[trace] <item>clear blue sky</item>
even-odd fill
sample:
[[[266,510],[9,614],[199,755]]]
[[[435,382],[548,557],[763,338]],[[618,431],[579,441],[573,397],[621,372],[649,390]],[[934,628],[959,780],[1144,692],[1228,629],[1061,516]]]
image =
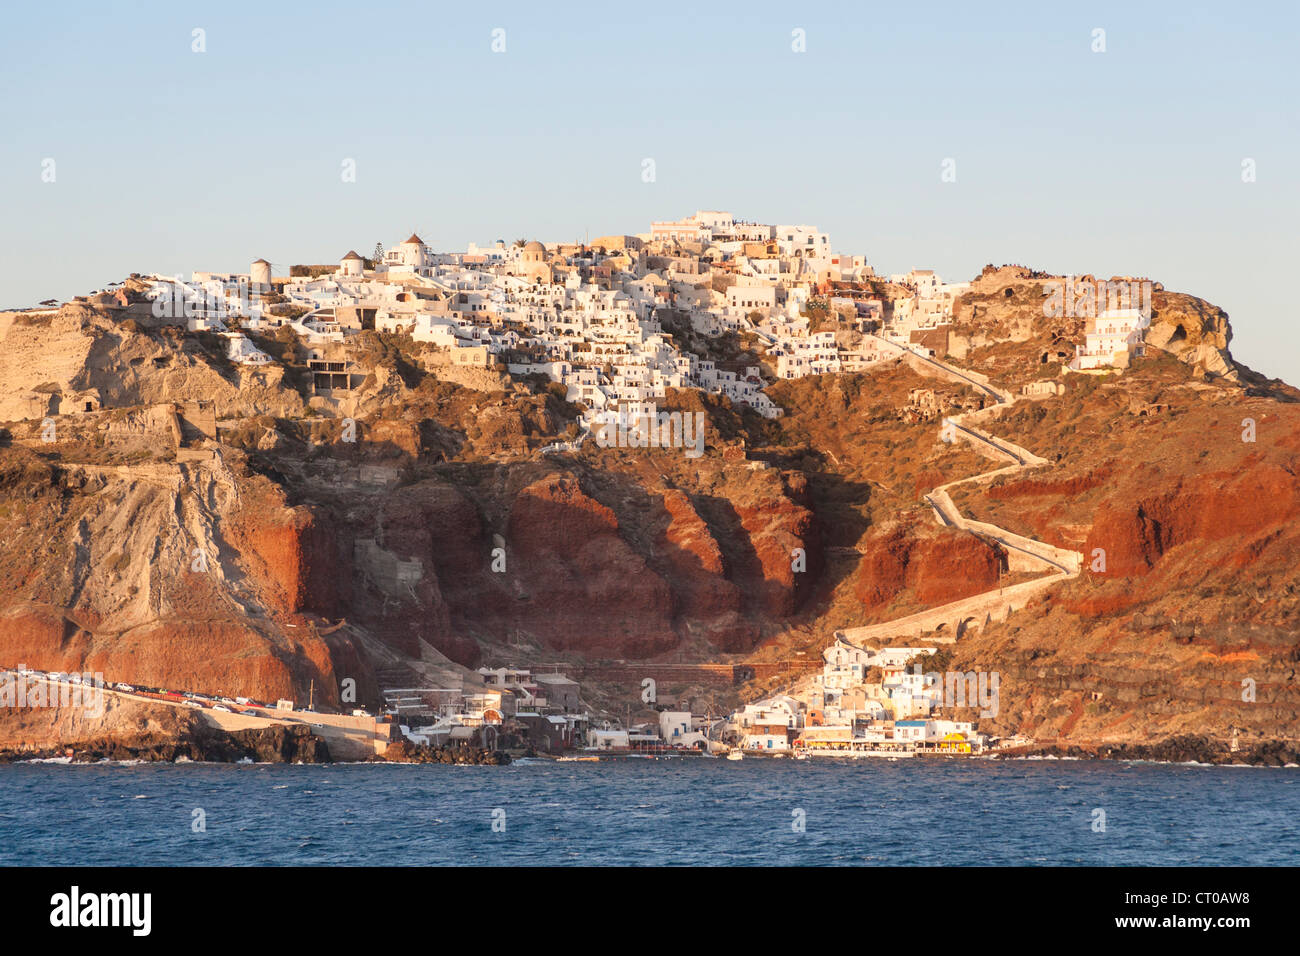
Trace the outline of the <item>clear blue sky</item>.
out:
[[[807,222],[828,230],[838,250],[863,254],[882,272],[931,267],[947,278],[969,279],[986,263],[1016,262],[1061,273],[1143,274],[1221,305],[1232,317],[1235,357],[1259,370],[1300,384],[1300,338],[1292,288],[1300,196],[1300,81],[1297,4],[972,3],[564,4],[223,3],[24,4],[7,6],[0,41],[0,255],[0,308],[83,292],[135,271],[244,270],[259,255],[276,264],[335,261],[351,247],[364,254],[416,231],[437,248],[525,236],[553,240],[648,229],[649,222],[712,207],[762,221]],[[956,160],[956,182],[941,182],[943,159]],[[1105,29],[1106,53],[1092,53],[1094,28]],[[791,51],[794,29],[806,30],[806,53]],[[1241,182],[1245,158],[1256,161],[1256,183]],[[356,182],[341,181],[343,160],[356,160]],[[206,52],[192,53],[194,28],[205,30]],[[495,28],[505,29],[505,53],[490,50]],[[644,158],[655,160],[656,181],[641,181]],[[41,182],[45,159],[54,159],[55,182]]]

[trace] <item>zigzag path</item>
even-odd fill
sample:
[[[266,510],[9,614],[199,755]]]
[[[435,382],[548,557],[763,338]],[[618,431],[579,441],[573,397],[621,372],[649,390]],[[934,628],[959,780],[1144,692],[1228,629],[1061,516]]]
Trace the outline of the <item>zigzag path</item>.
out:
[[[1023,448],[972,426],[970,422],[1012,405],[1021,398],[998,389],[979,373],[963,370],[884,339],[872,336],[882,346],[895,349],[919,374],[941,377],[973,387],[994,399],[994,405],[943,419],[940,438],[947,442],[966,441],[987,457],[1008,462],[1004,467],[942,484],[925,497],[940,524],[965,530],[997,543],[1008,553],[1008,570],[1048,572],[1042,577],[1006,588],[999,588],[884,623],[836,631],[837,636],[856,644],[892,639],[901,636],[916,636],[951,625],[950,636],[929,639],[941,643],[951,643],[972,625],[978,626],[1004,618],[1025,606],[1044,591],[1081,573],[1083,554],[1017,534],[998,526],[964,517],[953,501],[948,490],[967,483],[987,484],[996,477],[1049,466],[1050,462]]]

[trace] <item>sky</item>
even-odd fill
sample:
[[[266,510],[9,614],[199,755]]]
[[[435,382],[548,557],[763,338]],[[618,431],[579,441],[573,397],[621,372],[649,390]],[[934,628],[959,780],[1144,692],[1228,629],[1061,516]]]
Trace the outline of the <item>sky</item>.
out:
[[[1300,5],[1293,3],[743,3],[633,4],[223,3],[6,4],[0,42],[0,309],[88,292],[134,272],[244,271],[261,256],[280,274],[291,263],[335,262],[351,248],[365,255],[416,232],[437,250],[525,237],[553,241],[648,231],[650,222],[717,208],[757,222],[812,224],[829,233],[836,251],[864,255],[879,273],[931,267],[950,282],[973,278],[985,264],[1017,263],[1058,273],[1145,276],[1218,305],[1231,316],[1234,358],[1264,373],[1300,385],[1300,330],[1291,286],[1300,209]]]

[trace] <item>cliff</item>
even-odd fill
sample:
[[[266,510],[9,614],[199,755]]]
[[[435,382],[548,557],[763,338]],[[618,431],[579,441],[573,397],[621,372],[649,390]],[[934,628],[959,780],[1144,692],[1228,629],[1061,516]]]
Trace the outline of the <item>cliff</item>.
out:
[[[359,704],[377,704],[381,685],[431,673],[470,682],[479,663],[593,665],[609,662],[766,664],[817,655],[836,629],[874,624],[1014,583],[1004,547],[936,523],[923,497],[944,483],[990,471],[990,462],[968,444],[938,441],[939,419],[986,405],[987,394],[888,361],[870,371],[779,382],[767,391],[786,413],[770,421],[721,397],[671,389],[660,408],[704,416],[706,447],[698,459],[673,448],[544,450],[575,435],[578,409],[547,383],[478,375],[451,382],[416,342],[366,332],[352,353],[364,381],[343,400],[312,396],[300,342],[267,337],[274,363],[255,375],[229,366],[211,341],[79,303],[44,318],[0,316],[0,364],[11,377],[0,407],[9,420],[0,436],[0,663],[102,672],[110,679],[265,699],[289,696],[337,707],[343,678],[357,681]],[[1062,376],[1084,320],[1043,315],[1047,277],[1018,267],[986,271],[959,302],[945,341],[953,360],[1008,390],[1049,378],[1064,390],[991,413],[979,425],[1044,457],[1048,466],[957,486],[952,497],[967,516],[1104,560],[1105,569],[1053,587],[1026,610],[963,637],[952,651],[959,666],[1001,671],[1004,710],[991,728],[1062,738],[1062,746],[1149,742],[1184,733],[1293,733],[1296,729],[1293,536],[1300,451],[1299,393],[1232,363],[1227,315],[1199,298],[1155,289],[1149,352],[1118,377]],[[212,400],[216,439],[180,427],[186,401]],[[1258,693],[1250,707],[1238,698],[1248,678]],[[55,440],[43,440],[41,418],[57,422]]]
[[[1195,296],[1167,291],[1157,282],[1085,275],[1070,277],[1040,273],[1016,265],[998,268],[988,267],[956,301],[946,352],[954,359],[980,371],[990,371],[1004,383],[1020,384],[1032,375],[1051,373],[1074,357],[1074,345],[1082,343],[1088,317],[1110,304],[1109,290],[1087,294],[1086,290],[1104,288],[1097,283],[1130,283],[1139,290],[1145,281],[1151,292],[1130,291],[1130,301],[1116,303],[1135,307],[1150,304],[1150,325],[1143,338],[1148,347],[1167,352],[1203,376],[1222,377],[1236,382],[1239,371],[1228,349],[1232,334],[1225,311]]]
[[[1006,557],[998,546],[967,532],[913,521],[892,523],[873,530],[866,543],[865,553],[856,577],[854,593],[864,607],[871,609],[888,605],[906,591],[921,605],[939,605],[995,589],[1006,566]]]
[[[1300,546],[1294,524],[1300,504],[1300,408],[1286,387],[1266,396],[1236,385],[1210,386],[1172,356],[1153,355],[1120,376],[1080,383],[1063,394],[1020,406],[997,420],[998,434],[1050,454],[1057,463],[1043,476],[1011,476],[962,495],[959,502],[974,516],[1083,552],[1084,574],[1050,593],[1033,610],[977,633],[954,648],[954,668],[1000,671],[1003,708],[991,727],[1060,741],[1061,748],[1148,743],[1187,734],[1209,737],[1217,753],[1236,734],[1243,752],[1295,734],[1300,710],[1295,664],[1300,658],[1294,626],[1300,611],[1300,583],[1293,558]]]

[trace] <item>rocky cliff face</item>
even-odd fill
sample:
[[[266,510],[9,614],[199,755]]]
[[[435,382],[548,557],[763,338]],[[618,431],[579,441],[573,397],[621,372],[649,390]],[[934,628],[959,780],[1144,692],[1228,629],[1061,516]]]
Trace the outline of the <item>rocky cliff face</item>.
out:
[[[791,417],[777,425],[698,393],[677,393],[668,404],[707,416],[708,451],[697,461],[672,450],[585,449],[581,455],[547,462],[534,449],[560,437],[572,412],[545,389],[477,392],[419,373],[399,342],[371,338],[366,386],[346,400],[361,439],[346,442],[337,418],[296,416],[303,407],[293,367],[276,365],[262,384],[242,382],[195,338],[167,329],[137,329],[91,308],[64,309],[48,327],[21,324],[9,330],[26,355],[37,341],[69,339],[71,349],[56,377],[65,391],[101,375],[106,411],[59,417],[59,441],[42,443],[38,422],[15,423],[2,463],[14,557],[0,568],[0,606],[10,662],[61,670],[98,669],[113,679],[269,698],[315,694],[328,705],[343,675],[357,680],[365,703],[378,693],[371,641],[413,660],[427,647],[468,668],[508,647],[534,647],[537,653],[638,659],[671,653],[701,659],[748,652],[793,626],[804,627],[829,603],[852,601],[853,578],[826,572],[827,544],[847,545],[896,504],[885,486],[908,489],[899,504],[978,462],[936,452],[929,428],[900,425],[896,410],[920,379],[894,369],[871,385],[832,378],[793,387]],[[918,545],[890,599],[919,604],[970,588],[955,571],[969,557],[987,564],[989,556]],[[191,398],[191,373],[219,392],[222,444],[200,442],[178,449],[170,402]],[[901,440],[920,453],[916,470],[886,450]],[[277,359],[294,351],[285,343],[263,343]],[[826,416],[827,410],[855,424],[848,431]]]
[[[688,631],[699,634],[722,651],[742,651],[752,646],[757,633],[756,626],[743,614],[743,593],[739,584],[727,578],[727,566],[722,549],[713,532],[692,504],[690,498],[680,490],[669,489],[662,498],[664,518],[654,544],[656,554],[670,567],[669,575],[680,584],[677,610],[681,623]]]
[[[324,703],[336,697],[331,651],[309,625],[289,627],[297,611],[326,610],[338,597],[327,581],[331,557],[328,536],[306,512],[283,508],[283,498],[268,481],[250,476],[218,455],[203,462],[92,467],[46,462],[25,449],[8,449],[0,482],[0,533],[8,545],[0,571],[0,623],[6,663],[24,663],[40,669],[102,672],[111,679],[272,699],[289,695],[313,680]]]
[[[1165,553],[1181,545],[1215,543],[1244,536],[1254,540],[1267,537],[1295,519],[1300,511],[1300,489],[1296,472],[1277,464],[1258,462],[1244,472],[1210,472],[1191,478],[1174,478],[1166,488],[1131,501],[1107,501],[1098,512],[1084,550],[1105,549],[1110,572],[1132,576],[1146,575]],[[1234,550],[1226,559],[1239,569],[1249,564],[1254,556],[1249,548]]]
[[[1153,295],[1151,324],[1143,339],[1150,346],[1168,351],[1182,361],[1205,373],[1217,376],[1235,377],[1236,371],[1229,350],[1231,335],[1227,314],[1221,309],[1201,299],[1189,295],[1167,292],[1162,289]]]
[[[740,504],[735,508],[741,527],[747,534],[754,567],[751,573],[762,611],[773,617],[794,615],[802,594],[807,592],[821,565],[820,531],[813,513],[806,505],[809,494],[807,477],[800,473],[791,472],[782,475],[781,495],[756,504]],[[799,554],[804,556],[805,570],[795,571]]]
[[[909,593],[918,604],[939,605],[988,591],[998,586],[1000,575],[1006,570],[1006,558],[998,546],[967,532],[925,524],[899,522],[877,528],[867,539],[866,552],[858,570],[854,593],[867,609],[886,606],[902,594]]]
[[[533,483],[520,490],[512,505],[507,526],[507,555],[514,555],[516,569],[511,582],[515,600],[509,610],[510,626],[533,633],[547,646],[588,651],[625,652],[635,657],[650,656],[677,644],[672,628],[672,591],[664,580],[650,570],[646,563],[621,536],[615,512],[586,496],[573,478],[557,477]]]
[[[794,611],[806,586],[799,575],[816,574],[819,559],[812,512],[787,495],[797,493],[797,478],[779,481],[761,498],[710,523],[699,512],[707,504],[678,489],[649,489],[625,477],[598,491],[610,476],[531,467],[492,467],[466,487],[431,478],[385,494],[381,506],[337,515],[354,542],[358,588],[348,617],[409,655],[422,639],[457,662],[476,665],[485,646],[508,642],[597,656],[650,657],[696,639],[721,652],[751,649],[764,621]],[[794,550],[805,551],[802,572],[792,571]]]
[[[268,699],[287,696],[336,704],[342,678],[356,679],[361,703],[375,703],[382,682],[437,657],[457,680],[482,662],[783,660],[798,652],[816,656],[836,628],[877,622],[993,589],[1007,578],[1005,554],[982,538],[937,526],[921,498],[940,484],[990,470],[975,450],[938,441],[934,415],[918,414],[916,390],[933,391],[935,410],[980,404],[973,392],[899,366],[779,383],[769,390],[787,414],[769,421],[716,396],[671,392],[661,407],[705,416],[706,453],[689,459],[678,449],[597,448],[546,455],[542,447],[572,437],[577,410],[544,384],[476,376],[471,388],[442,379],[410,340],[366,334],[354,354],[365,384],[342,400],[311,396],[298,344],[271,339],[274,364],[256,375],[229,367],[204,337],[130,325],[119,316],[79,304],[44,319],[0,317],[0,363],[12,384],[0,397],[0,590],[0,663],[102,672],[111,679]],[[1199,299],[1156,290],[1149,356],[1113,380],[1066,376],[1064,394],[1018,403],[987,427],[1047,458],[1051,467],[954,490],[967,515],[1105,559],[1105,569],[1058,588],[1008,621],[963,637],[953,651],[955,665],[1002,672],[1004,711],[993,728],[1059,736],[1067,743],[1147,740],[1198,730],[1296,728],[1294,620],[1300,609],[1294,565],[1300,435],[1295,392],[1231,364],[1227,315]],[[1082,333],[1082,319],[1043,320],[1044,277],[1019,268],[989,271],[959,303],[947,347],[963,364],[1008,389],[1058,374]],[[214,400],[220,441],[180,436],[175,404],[197,397]],[[62,399],[94,393],[104,410],[85,412]],[[42,440],[41,418],[56,411],[57,440]],[[1238,699],[1247,678],[1258,688],[1253,710]],[[346,438],[341,416],[356,416],[356,441]],[[1256,440],[1242,441],[1244,418],[1255,422]]]
[[[102,713],[91,714],[79,707],[50,708],[6,707],[0,710],[0,762],[69,756],[76,762],[122,760],[234,762],[247,759],[262,763],[324,763],[330,760],[328,746],[305,727],[278,726],[226,732],[206,724],[198,715],[168,706],[125,700],[106,694]]]
[[[1294,522],[1300,505],[1300,406],[1286,387],[1264,397],[1245,387],[1203,385],[1188,366],[1154,356],[1115,379],[1085,384],[998,420],[999,433],[1060,458],[1050,477],[1017,476],[964,500],[978,516],[1075,547],[1084,552],[1084,575],[1052,591],[1030,610],[957,643],[954,668],[1000,671],[1002,710],[991,726],[1060,741],[1063,748],[1159,741],[1185,734],[1209,736],[1214,752],[1224,752],[1235,734],[1243,754],[1300,730],[1300,691],[1295,621],[1300,618],[1300,579],[1294,558],[1300,545]]]
[[[0,605],[13,662],[60,669],[100,668],[113,678],[270,698],[302,695],[309,685],[328,704],[344,672],[373,693],[377,684],[365,645],[372,640],[409,659],[428,647],[467,667],[506,644],[560,653],[640,658],[671,652],[701,655],[744,653],[809,612],[811,602],[825,586],[823,524],[829,481],[810,476],[806,451],[782,447],[770,461],[750,460],[743,446],[773,442],[771,425],[720,400],[683,392],[672,400],[708,416],[710,451],[700,463],[666,450],[650,454],[592,449],[553,468],[536,459],[537,447],[563,437],[575,412],[544,387],[470,390],[420,371],[421,361],[393,337],[364,335],[358,365],[367,375],[361,389],[341,400],[337,413],[358,415],[359,441],[345,440],[337,418],[308,416],[298,347],[283,335],[258,341],[274,361],[254,376],[224,362],[221,340],[123,316],[82,303],[40,320],[8,318],[0,330],[20,384],[57,406],[58,441],[43,443],[30,401],[13,406],[12,447],[2,453],[14,556],[0,568]],[[184,440],[172,409],[199,396],[213,401],[222,442]],[[92,411],[66,415],[71,395],[90,395]],[[841,503],[864,495],[845,484],[833,492]],[[18,503],[30,498],[37,506],[20,520]]]
[[[1091,304],[1083,291],[1096,283],[1127,282],[1088,275],[1068,278],[1035,272],[1018,265],[995,269],[989,266],[972,284],[972,288],[955,303],[954,320],[947,344],[947,352],[960,363],[979,358],[981,350],[991,352],[990,370],[1005,380],[1017,358],[1024,354],[1030,366],[1056,366],[1073,358],[1075,345],[1082,343],[1088,317],[1109,303],[1108,293],[1093,293]],[[1225,311],[1195,296],[1167,291],[1158,283],[1150,282],[1150,326],[1143,338],[1148,346],[1168,352],[1201,374],[1236,380],[1238,371],[1229,351],[1231,332]],[[1117,305],[1141,306],[1146,300],[1140,291],[1131,292],[1131,303],[1117,301]]]
[[[219,417],[269,414],[284,417],[304,413],[303,397],[285,382],[284,369],[277,364],[259,369],[239,369],[225,359],[226,342],[215,335],[187,335],[178,327],[148,329],[136,322],[84,305],[67,305],[46,320],[33,321],[11,314],[0,314],[0,338],[6,347],[0,353],[0,374],[7,385],[0,396],[0,420],[15,420],[72,410],[87,392],[108,407],[120,408],[189,399],[213,401]],[[69,407],[59,409],[59,396],[67,398]]]

